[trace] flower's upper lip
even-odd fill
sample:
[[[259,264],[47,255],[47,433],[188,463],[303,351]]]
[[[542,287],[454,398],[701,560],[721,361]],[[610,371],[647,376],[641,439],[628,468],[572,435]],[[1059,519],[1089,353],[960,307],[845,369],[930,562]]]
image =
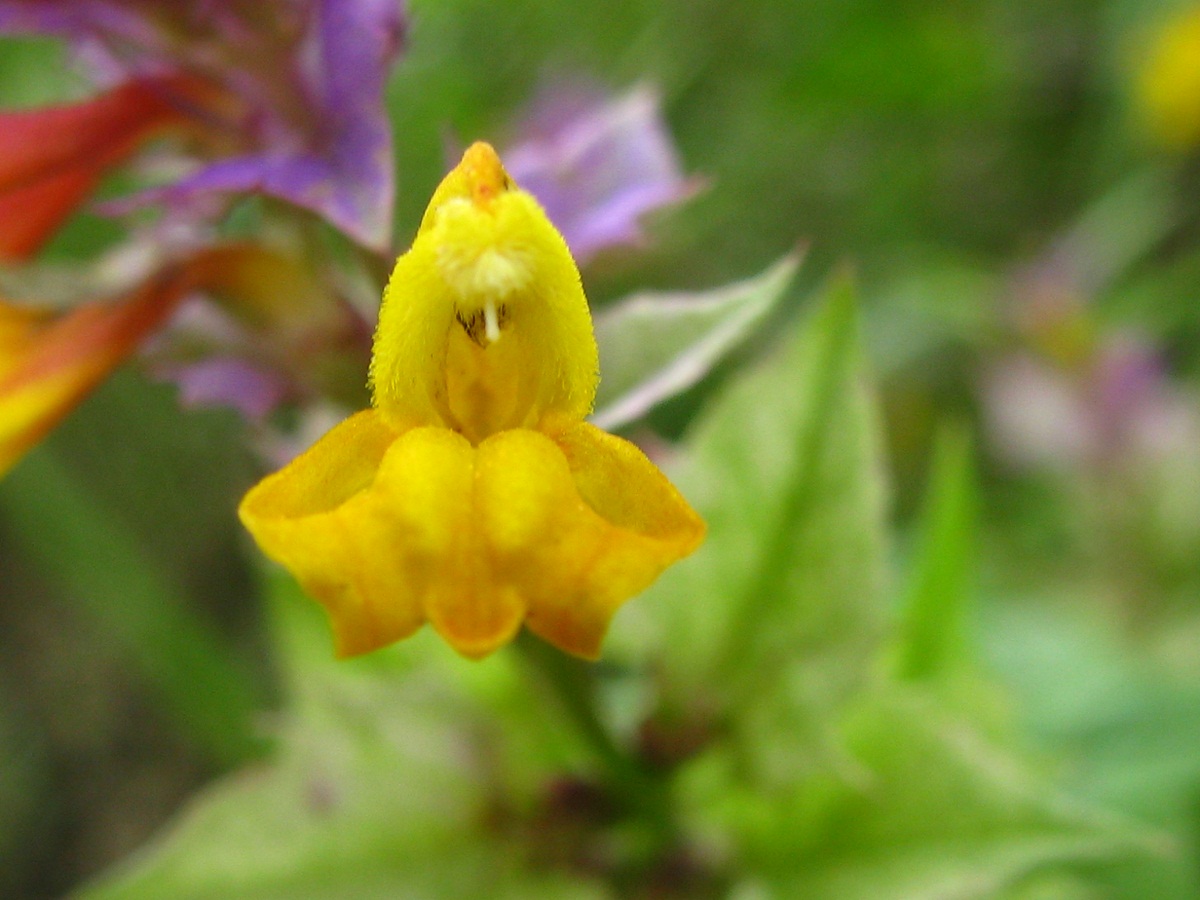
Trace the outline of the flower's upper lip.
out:
[[[471,145],[464,154],[461,168],[466,178],[471,200],[477,208],[489,209],[493,200],[498,196],[511,188],[511,182],[495,150],[490,144],[480,141]]]

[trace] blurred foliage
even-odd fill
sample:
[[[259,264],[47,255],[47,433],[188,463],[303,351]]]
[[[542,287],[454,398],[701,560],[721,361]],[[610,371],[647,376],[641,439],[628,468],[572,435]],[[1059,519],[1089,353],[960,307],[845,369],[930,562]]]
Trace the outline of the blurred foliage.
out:
[[[454,140],[517,138],[511,124],[539,85],[565,75],[659,86],[685,162],[709,187],[683,208],[657,216],[651,248],[604,257],[587,275],[589,296],[599,308],[637,291],[698,290],[745,279],[808,240],[798,289],[760,295],[770,326],[705,382],[656,411],[638,437],[683,436],[670,475],[710,523],[707,546],[618,615],[601,664],[536,679],[546,662],[519,648],[467,664],[427,634],[359,661],[334,663],[320,616],[276,573],[261,575],[233,514],[255,471],[244,426],[228,413],[179,411],[172,390],[130,374],[110,382],[0,485],[0,851],[0,895],[57,896],[91,879],[90,897],[495,897],[1178,898],[1200,895],[1200,449],[1162,428],[1101,456],[1022,461],[1005,452],[987,387],[996,368],[1020,355],[1093,400],[1097,360],[1063,353],[1063,335],[1134,336],[1154,347],[1163,389],[1139,403],[1200,419],[1200,154],[1157,146],[1136,108],[1136,72],[1159,23],[1185,2],[1132,0],[623,2],[415,2],[410,45],[388,88],[397,143],[399,235],[410,236]],[[0,40],[0,106],[32,106],[82,93],[54,41]],[[82,258],[112,239],[113,223],[82,214],[54,242],[54,259]]]

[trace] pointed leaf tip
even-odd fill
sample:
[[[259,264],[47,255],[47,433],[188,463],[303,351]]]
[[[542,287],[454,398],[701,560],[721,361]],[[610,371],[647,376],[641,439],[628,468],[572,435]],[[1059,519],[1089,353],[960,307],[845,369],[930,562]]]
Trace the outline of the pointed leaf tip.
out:
[[[911,568],[900,625],[897,672],[904,679],[923,679],[945,674],[969,657],[966,632],[974,562],[977,510],[970,434],[962,425],[945,427],[937,439],[919,529],[918,545]]]
[[[592,422],[606,430],[615,430],[638,420],[657,405],[697,384],[726,356],[747,339],[787,294],[804,255],[802,248],[782,258],[765,271],[749,279],[705,292],[638,293],[596,317],[596,335],[600,351],[602,375]]]

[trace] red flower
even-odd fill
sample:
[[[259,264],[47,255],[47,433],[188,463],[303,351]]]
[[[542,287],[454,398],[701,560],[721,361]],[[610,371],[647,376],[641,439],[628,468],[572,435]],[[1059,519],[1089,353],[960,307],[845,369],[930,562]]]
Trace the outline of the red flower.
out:
[[[145,140],[172,125],[183,125],[183,83],[178,80],[146,80],[130,82],[82,103],[0,114],[0,261],[23,259],[33,255],[91,192],[106,173],[129,157]]]

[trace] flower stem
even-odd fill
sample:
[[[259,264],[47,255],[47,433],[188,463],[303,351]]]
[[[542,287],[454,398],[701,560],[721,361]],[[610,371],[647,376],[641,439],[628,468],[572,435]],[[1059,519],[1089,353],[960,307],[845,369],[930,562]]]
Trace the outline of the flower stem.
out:
[[[515,645],[523,660],[542,686],[554,695],[562,711],[572,723],[599,763],[612,775],[623,779],[634,765],[633,761],[619,748],[597,714],[594,680],[587,664],[556,649],[524,631],[517,638]]]
[[[554,695],[560,708],[589,748],[596,762],[603,767],[609,785],[632,810],[663,836],[673,833],[668,807],[667,784],[645,768],[618,745],[598,714],[594,673],[592,665],[562,652],[523,631],[514,645],[534,678]]]

